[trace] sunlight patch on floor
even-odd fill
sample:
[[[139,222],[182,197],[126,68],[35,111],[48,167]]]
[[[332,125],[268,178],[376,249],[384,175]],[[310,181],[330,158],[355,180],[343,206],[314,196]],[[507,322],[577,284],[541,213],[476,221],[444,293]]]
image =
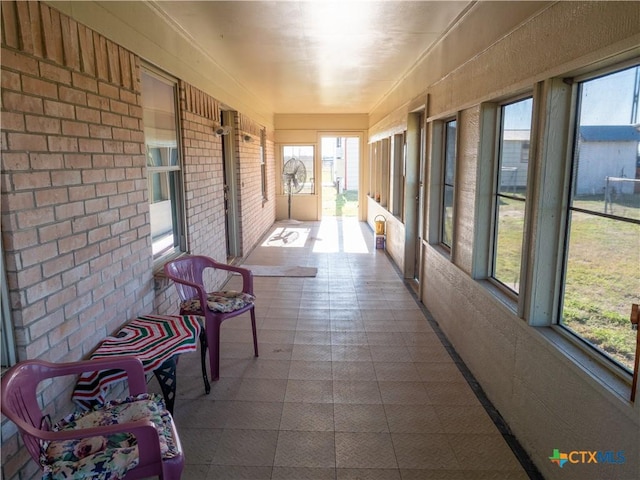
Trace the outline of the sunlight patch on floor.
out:
[[[304,247],[309,236],[310,228],[289,226],[276,227],[271,235],[263,242],[262,246],[269,247],[289,247],[287,248],[295,247],[299,248]]]
[[[315,253],[330,253],[335,252],[358,253],[369,253],[369,249],[361,231],[360,222],[355,218],[351,219],[331,217],[326,217],[321,221],[316,241],[312,251]]]

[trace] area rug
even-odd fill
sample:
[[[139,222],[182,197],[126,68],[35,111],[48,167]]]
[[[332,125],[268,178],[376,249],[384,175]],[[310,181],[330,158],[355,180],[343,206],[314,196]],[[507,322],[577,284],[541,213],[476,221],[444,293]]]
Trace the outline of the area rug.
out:
[[[252,271],[254,276],[275,277],[315,277],[317,273],[317,268],[313,267],[293,266],[289,266],[285,265],[281,266],[253,265],[240,265],[244,268],[246,268]]]

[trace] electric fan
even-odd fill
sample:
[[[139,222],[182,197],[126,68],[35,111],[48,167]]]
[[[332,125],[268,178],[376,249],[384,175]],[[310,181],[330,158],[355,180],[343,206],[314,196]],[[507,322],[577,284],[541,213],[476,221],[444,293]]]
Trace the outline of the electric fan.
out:
[[[291,219],[291,202],[292,194],[300,192],[303,188],[306,181],[306,169],[302,161],[292,156],[284,165],[283,170],[283,180],[285,193],[288,194],[288,218]]]

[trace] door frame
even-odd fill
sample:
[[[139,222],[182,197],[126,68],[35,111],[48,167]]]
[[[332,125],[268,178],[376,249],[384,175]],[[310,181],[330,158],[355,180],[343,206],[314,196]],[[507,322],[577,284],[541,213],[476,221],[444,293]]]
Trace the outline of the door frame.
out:
[[[225,214],[226,232],[226,236],[228,249],[227,254],[229,263],[233,258],[241,257],[242,253],[240,241],[239,221],[238,210],[239,212],[238,199],[239,194],[237,166],[236,158],[235,131],[235,123],[236,111],[221,111],[222,125],[230,127],[231,129],[230,133],[222,136],[223,170],[224,174],[224,184],[227,188],[228,208]]]
[[[364,148],[365,136],[364,132],[359,130],[355,131],[343,130],[333,131],[323,131],[317,132],[316,149],[316,158],[318,158],[316,169],[320,179],[322,172],[322,137],[357,137],[359,141],[358,180],[358,221],[367,221],[367,198],[365,189],[363,187],[366,180],[363,167],[364,163]],[[322,220],[322,204],[323,200],[322,195],[322,187],[316,190],[319,196],[317,209],[317,218]]]

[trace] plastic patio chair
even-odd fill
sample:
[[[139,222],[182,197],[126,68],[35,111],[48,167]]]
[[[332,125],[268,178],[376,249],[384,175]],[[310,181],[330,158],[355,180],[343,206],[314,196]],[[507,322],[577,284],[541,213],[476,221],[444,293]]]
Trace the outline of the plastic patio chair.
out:
[[[181,300],[180,309],[180,314],[200,315],[205,317],[205,324],[204,329],[209,350],[210,373],[212,381],[217,381],[219,377],[220,337],[220,330],[222,322],[228,319],[242,314],[246,312],[250,312],[253,337],[254,355],[258,358],[258,347],[255,314],[255,297],[253,293],[253,276],[250,270],[217,262],[211,258],[204,256],[187,256],[167,262],[164,267],[165,275],[174,282]],[[242,292],[228,291],[206,292],[203,273],[207,268],[219,269],[237,273],[242,276],[243,283]]]
[[[8,370],[1,380],[1,412],[17,426],[28,452],[43,470],[61,467],[58,463],[42,463],[41,455],[53,452],[72,451],[80,457],[94,453],[96,442],[100,445],[108,445],[114,439],[132,439],[125,432],[134,436],[137,441],[137,451],[125,448],[130,457],[137,460],[137,465],[133,462],[119,472],[124,474],[124,479],[129,480],[156,476],[164,480],[179,480],[184,466],[184,457],[181,444],[172,418],[166,410],[156,411],[163,417],[162,432],[171,435],[172,452],[163,456],[159,431],[149,417],[138,415],[139,420],[87,428],[72,423],[69,429],[57,430],[51,427],[48,416],[43,413],[38,402],[38,386],[41,382],[57,377],[80,374],[84,372],[118,369],[126,372],[130,395],[135,396],[147,393],[145,376],[140,359],[124,356],[116,358],[83,361],[57,364],[38,360],[29,360],[19,363]],[[70,469],[80,478],[109,478],[121,465],[99,462],[87,465],[88,457],[71,460],[65,455],[65,468]],[[103,406],[86,413],[85,419],[108,411],[110,419],[115,417],[114,409]],[[42,478],[59,478],[49,470],[50,475]],[[128,403],[141,405],[142,401]],[[146,400],[150,406],[153,400]],[[157,405],[154,401],[154,412]]]

